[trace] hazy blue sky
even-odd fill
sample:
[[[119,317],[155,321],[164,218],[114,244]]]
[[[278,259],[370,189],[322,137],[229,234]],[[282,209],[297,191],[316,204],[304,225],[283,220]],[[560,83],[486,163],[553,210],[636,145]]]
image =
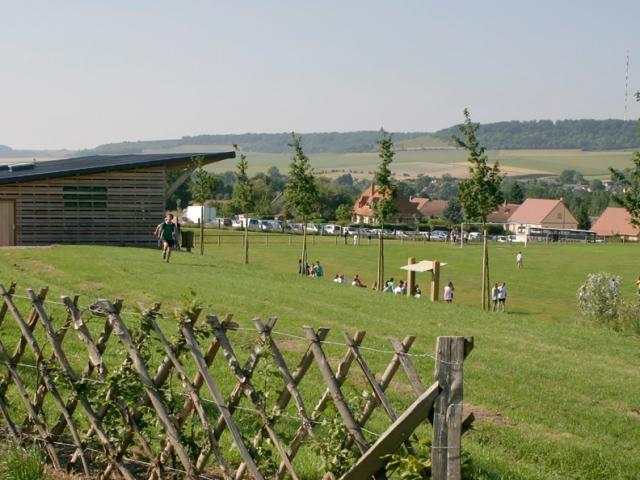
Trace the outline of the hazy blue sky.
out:
[[[63,1],[0,0],[0,143],[19,148],[87,147],[113,141],[167,138],[209,133],[342,131],[385,128],[392,131],[435,130],[461,121],[463,107],[470,107],[474,120],[485,122],[516,119],[623,118],[625,50],[631,53],[631,89],[640,90],[640,1],[516,1],[232,1]],[[640,116],[640,105],[630,102],[630,118]]]

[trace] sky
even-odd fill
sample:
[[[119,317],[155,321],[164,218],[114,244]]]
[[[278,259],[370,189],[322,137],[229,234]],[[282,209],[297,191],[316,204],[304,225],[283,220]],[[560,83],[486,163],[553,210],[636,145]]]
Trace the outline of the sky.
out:
[[[109,142],[174,138],[213,133],[351,131],[355,130],[434,131],[461,122],[463,109],[469,107],[473,120],[484,123],[507,120],[586,118],[624,118],[625,56],[630,53],[630,93],[640,90],[640,1],[589,0],[377,1],[249,1],[182,0],[178,1],[0,0],[0,143],[16,148],[86,148]],[[640,105],[629,98],[629,119],[640,117]]]

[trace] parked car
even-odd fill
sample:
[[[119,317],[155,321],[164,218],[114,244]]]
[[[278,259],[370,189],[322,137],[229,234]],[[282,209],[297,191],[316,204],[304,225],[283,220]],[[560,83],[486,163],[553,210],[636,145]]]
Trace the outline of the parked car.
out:
[[[306,226],[306,231],[309,233],[315,234],[319,233],[319,231],[318,226],[312,223],[308,223]]]
[[[443,241],[447,240],[449,236],[449,232],[441,230],[435,230],[431,232],[431,240],[439,240]]]
[[[481,232],[470,232],[468,235],[468,240],[483,240],[483,236]]]
[[[325,224],[327,225],[323,225],[323,230],[326,234],[335,235],[340,235],[342,231],[342,227],[340,225],[334,224]]]

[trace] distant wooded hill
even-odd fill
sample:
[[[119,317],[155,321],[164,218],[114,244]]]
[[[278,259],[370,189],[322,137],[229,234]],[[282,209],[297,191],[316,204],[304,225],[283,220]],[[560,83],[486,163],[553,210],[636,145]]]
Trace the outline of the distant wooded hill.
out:
[[[640,148],[637,121],[584,119],[586,120],[564,120],[512,121],[484,124],[480,126],[479,136],[480,142],[489,149],[559,149],[614,150]],[[239,145],[244,151],[279,154],[288,153],[291,136],[287,133],[264,134],[258,133],[186,136],[179,139],[110,143],[75,153],[80,155],[97,154],[128,154],[172,151],[189,152],[215,149],[231,149],[233,144]],[[304,150],[310,154],[371,152],[376,150],[379,131],[358,131],[354,132],[302,133]],[[453,147],[451,136],[458,133],[457,125],[435,132],[399,132],[393,134],[398,149],[428,149]],[[40,151],[14,150],[0,144],[0,157],[23,157],[44,153]]]

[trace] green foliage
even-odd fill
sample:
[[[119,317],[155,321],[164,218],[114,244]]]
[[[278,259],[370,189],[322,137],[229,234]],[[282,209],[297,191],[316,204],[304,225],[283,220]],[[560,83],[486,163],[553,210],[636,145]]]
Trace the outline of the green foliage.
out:
[[[630,223],[636,226],[640,226],[640,151],[633,153],[632,161],[634,165],[632,169],[625,171],[610,168],[612,179],[620,184],[624,188],[622,192],[613,194],[613,200],[628,211],[630,215]]]
[[[563,170],[558,177],[558,181],[563,184],[586,184],[588,183],[585,179],[583,175],[576,170],[570,169],[568,170]]]
[[[198,156],[192,158],[193,165],[195,170],[191,178],[190,190],[193,199],[196,203],[203,204],[204,202],[213,198],[218,187],[220,187],[222,183],[219,177],[212,175],[203,168],[203,157]]]
[[[314,213],[318,206],[318,191],[317,186],[309,158],[304,153],[301,142],[301,137],[291,133],[292,139],[289,145],[294,151],[290,166],[289,181],[285,189],[285,200],[288,206],[295,211],[297,215],[305,221]]]
[[[606,272],[595,273],[589,274],[586,281],[577,292],[578,304],[581,313],[594,321],[601,323],[608,324],[614,323],[618,316],[618,311],[621,300],[621,286],[622,280],[620,276],[613,275]]]
[[[246,156],[242,153],[240,153],[240,157],[237,165],[236,180],[233,191],[233,196],[232,201],[241,213],[249,213],[253,207],[254,203],[253,192],[253,188],[247,173],[248,169],[248,162]]]
[[[382,130],[381,137],[378,142],[380,163],[374,179],[374,183],[381,196],[380,200],[375,203],[373,210],[377,224],[383,227],[387,220],[397,211],[394,203],[397,193],[396,189],[393,183],[392,173],[389,167],[393,161],[395,154],[394,147],[391,135]]]
[[[591,221],[589,215],[588,209],[587,209],[586,205],[582,205],[576,210],[575,217],[578,223],[578,229],[588,230],[591,226]]]
[[[45,474],[45,460],[42,452],[37,446],[25,447],[12,444],[10,446],[3,448],[3,453],[0,460],[0,480],[40,480],[47,477]]]
[[[335,214],[337,220],[340,225],[345,226],[351,223],[353,211],[352,205],[348,204],[342,204],[337,207],[336,212],[336,216]]]
[[[500,173],[499,165],[496,161],[492,166],[488,166],[488,160],[484,147],[480,145],[476,135],[479,128],[479,124],[472,124],[468,109],[464,109],[465,122],[459,128],[464,138],[453,136],[454,140],[458,146],[468,151],[469,155],[468,160],[471,164],[469,168],[470,176],[460,183],[460,202],[464,209],[467,219],[485,222],[488,215],[499,207],[503,200],[503,196],[500,188],[503,177]]]
[[[508,193],[508,197],[505,200],[510,203],[520,204],[524,202],[525,198],[525,194],[520,182],[514,181]]]
[[[443,212],[443,218],[454,224],[460,224],[464,219],[464,213],[461,206],[460,202],[456,199],[452,199],[448,201],[448,202]]]

